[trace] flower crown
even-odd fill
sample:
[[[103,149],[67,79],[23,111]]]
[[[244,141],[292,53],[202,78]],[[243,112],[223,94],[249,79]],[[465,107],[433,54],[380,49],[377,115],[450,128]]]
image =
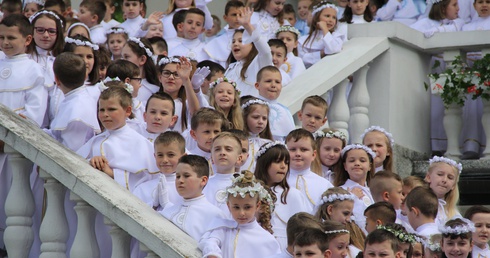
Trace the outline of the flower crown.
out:
[[[440,242],[436,241],[437,242],[433,242],[433,240],[429,238],[430,239],[424,240],[422,242],[423,246],[426,248],[430,249],[430,251],[435,252],[441,251],[441,249]]]
[[[344,154],[349,151],[353,149],[361,149],[365,151],[374,159],[376,156],[375,152],[374,152],[368,147],[364,145],[360,144],[350,144],[343,148],[341,152],[341,157],[344,157]]]
[[[377,131],[383,133],[388,139],[392,148],[394,147],[394,140],[392,134],[387,131],[383,128],[378,126],[372,126],[368,128],[367,128],[361,136],[361,139],[364,139],[365,135],[370,132]]]
[[[104,84],[106,83],[116,81],[122,82],[121,81],[118,77],[113,78],[107,77],[102,81],[100,83],[99,81],[98,85],[101,92],[102,92],[110,87],[108,87]],[[131,94],[132,94],[134,90],[133,86],[127,83],[125,83],[125,89]]]
[[[241,108],[244,109],[252,105],[256,104],[267,105],[268,107],[268,103],[262,100],[258,99],[252,99],[245,102],[245,103],[241,105]]]
[[[457,162],[451,159],[445,157],[435,156],[433,158],[429,160],[429,166],[433,164],[433,163],[437,163],[440,162],[445,163],[458,169],[459,174],[461,174],[463,168],[461,163],[457,163]]]
[[[99,46],[88,41],[84,41],[79,39],[74,39],[69,37],[65,37],[65,41],[66,43],[70,43],[74,44],[78,46],[84,46],[92,48],[94,50],[99,50]]]
[[[282,32],[290,32],[296,34],[298,38],[300,35],[300,31],[296,28],[292,26],[288,25],[284,25],[280,27],[278,28],[280,29],[277,29],[275,34],[277,35]]]
[[[237,87],[237,86],[236,82],[225,77],[220,77],[222,78],[219,78],[209,84],[210,88],[213,88],[219,84],[223,82],[226,82],[232,85],[235,90],[236,92],[237,90],[239,97],[241,93],[241,92]]]
[[[253,185],[245,187],[241,187],[235,184],[240,182],[245,181],[245,174],[240,174],[237,178],[232,179],[233,185],[226,188],[226,192],[236,198],[239,194],[243,199],[248,193],[252,197],[258,196],[260,200],[265,200],[268,204],[272,213],[274,209],[274,203],[272,198],[268,191],[258,182],[254,180]],[[252,175],[252,181],[256,177]]]
[[[469,220],[465,218],[458,218],[460,219],[465,223],[462,225],[458,225],[454,227],[448,226],[440,226],[439,229],[440,232],[445,235],[451,234],[452,235],[458,235],[470,233],[475,232],[475,230],[474,223]]]
[[[332,203],[337,200],[343,201],[346,200],[350,200],[354,201],[355,200],[355,196],[352,194],[337,194],[335,193],[327,196],[323,196],[320,202],[322,205],[326,203]]]
[[[269,142],[259,148],[259,149],[255,155],[255,160],[256,160],[261,156],[266,153],[269,149],[275,146],[286,146],[285,144],[279,141],[275,141],[273,142]]]
[[[42,14],[49,14],[55,17],[60,23],[62,27],[64,26],[63,22],[59,16],[54,12],[46,10],[43,10],[36,13],[30,17],[29,16],[29,21],[32,23],[35,18]],[[37,1],[33,1],[31,2],[36,2],[38,5]],[[44,1],[43,4],[39,4],[42,5],[44,5]]]
[[[382,225],[378,225],[377,228],[377,229],[381,229],[392,233],[403,243],[408,243],[412,244],[416,242],[418,242],[417,241],[414,234],[411,234],[400,230],[396,230],[393,228]]]
[[[124,28],[120,27],[113,27],[106,31],[106,35],[113,34],[128,34],[128,33]]]
[[[85,28],[88,31],[86,32],[90,32],[90,30],[87,25],[83,24],[85,23],[78,22],[77,23],[73,23],[68,29],[67,31],[67,35],[69,35],[71,30],[75,27],[77,26],[81,26]]]
[[[139,47],[145,50],[147,56],[154,60],[154,56],[152,51],[143,44],[139,38],[133,37],[129,37],[128,41],[134,42],[134,43],[138,44]]]
[[[427,0],[426,3],[428,4],[432,4],[433,5],[438,3],[442,1],[443,0]]]
[[[171,63],[181,63],[180,59],[179,59],[175,57],[164,57],[159,60],[158,65],[159,66],[165,65]]]
[[[326,8],[330,8],[334,9],[338,14],[338,8],[334,5],[326,1],[323,1],[317,5],[313,8],[312,15],[313,16],[317,13],[322,11],[322,10]]]
[[[45,1],[43,0],[25,0],[24,3],[24,8],[27,4],[32,3],[34,3],[40,5],[40,6],[44,6],[45,5]]]
[[[313,135],[315,139],[322,138],[337,138],[342,140],[346,140],[347,137],[346,136],[343,132],[339,131],[331,131],[331,130],[327,132],[326,133],[320,130],[315,132],[314,131]]]
[[[350,234],[350,232],[348,230],[344,229],[339,229],[341,230],[336,230],[326,231],[323,233],[328,234],[332,234],[345,233]]]

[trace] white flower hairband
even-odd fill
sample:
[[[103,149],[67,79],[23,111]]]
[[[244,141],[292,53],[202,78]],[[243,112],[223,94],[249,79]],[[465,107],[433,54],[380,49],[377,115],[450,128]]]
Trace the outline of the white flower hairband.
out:
[[[427,247],[430,251],[434,252],[441,251],[441,247],[439,242],[433,242],[429,239],[430,240],[426,240],[422,241],[422,245],[423,244],[426,249]]]
[[[55,13],[51,11],[45,10],[41,10],[43,11],[40,11],[36,13],[30,17],[29,16],[29,21],[32,23],[35,18],[42,14],[49,14],[53,16],[58,20],[59,20],[62,27],[64,26],[63,22],[59,16]]]
[[[180,59],[179,59],[175,57],[164,57],[160,59],[158,63],[159,66],[165,65],[171,63],[181,63]]]
[[[324,1],[322,2],[313,8],[312,15],[313,16],[317,13],[322,11],[322,10],[326,8],[330,8],[334,9],[338,14],[338,8],[334,5],[326,1]]]
[[[128,33],[124,28],[120,27],[113,27],[106,31],[106,35],[113,34],[128,34]]]
[[[427,0],[426,3],[428,4],[432,4],[433,5],[438,3],[442,1],[443,0]]]
[[[106,86],[105,83],[116,81],[120,81],[118,82],[122,81],[117,77],[114,78],[106,77],[103,81],[98,83],[99,88],[101,92],[109,88],[109,87]],[[125,89],[131,94],[133,93],[134,89],[132,85],[128,83],[125,83]]]
[[[44,6],[45,5],[45,1],[43,0],[25,0],[24,3],[24,8],[27,4],[32,3],[34,3],[40,5],[40,6]]]
[[[454,235],[458,235],[475,232],[475,228],[473,222],[465,218],[458,218],[460,219],[466,224],[461,225],[458,225],[454,227],[440,225],[439,230],[442,234],[448,235],[449,234]]]
[[[454,167],[458,170],[459,174],[461,174],[463,168],[461,163],[457,163],[457,162],[451,159],[445,157],[435,156],[433,158],[429,160],[429,166],[433,164],[434,163],[442,162]]]
[[[416,242],[417,241],[414,234],[412,234],[402,230],[397,230],[391,227],[382,225],[378,225],[377,228],[377,229],[381,229],[389,232],[394,234],[397,238],[399,240],[403,243],[408,243],[412,244]]]
[[[65,41],[66,43],[70,43],[74,44],[78,46],[84,46],[92,48],[94,50],[99,50],[99,46],[88,41],[84,41],[79,39],[74,39],[69,37],[65,37]]]
[[[341,157],[344,157],[344,154],[349,151],[353,149],[361,149],[365,151],[374,159],[376,156],[375,152],[374,152],[368,147],[364,145],[360,144],[350,144],[343,148],[341,152]]]
[[[367,133],[375,131],[383,133],[388,139],[392,148],[394,147],[394,139],[391,133],[390,133],[383,128],[378,126],[372,126],[368,128],[367,128],[361,136],[361,140],[362,138],[363,140]]]
[[[152,58],[154,60],[153,52],[142,43],[141,40],[135,37],[131,37],[127,40],[129,41],[133,41],[131,42],[137,43],[140,48],[144,49],[148,57]]]
[[[343,132],[339,131],[330,131],[326,132],[326,133],[320,130],[315,132],[314,131],[313,135],[315,139],[320,138],[337,138],[342,140],[346,140],[346,136]]]
[[[67,35],[70,35],[71,30],[75,27],[77,26],[81,26],[85,28],[88,31],[86,32],[90,32],[90,30],[88,26],[83,23],[79,22],[75,23],[74,23],[68,28],[67,33]]]
[[[255,160],[256,160],[261,156],[266,153],[269,149],[275,146],[286,146],[285,144],[279,141],[275,141],[273,142],[269,142],[259,148],[259,149],[255,155]]]
[[[232,85],[235,90],[236,92],[237,90],[239,97],[241,93],[241,91],[237,88],[237,84],[236,82],[225,77],[221,77],[217,79],[209,84],[209,87],[212,88],[213,88],[219,84],[223,82],[226,82]]]
[[[328,234],[332,234],[345,233],[350,234],[350,232],[348,230],[344,229],[339,229],[341,230],[336,230],[326,231],[323,233]]]
[[[290,32],[296,34],[299,38],[300,34],[300,33],[298,29],[292,26],[288,25],[284,25],[284,26],[279,27],[279,29],[277,29],[275,34],[277,35],[278,34],[281,32]]]
[[[343,201],[346,200],[350,200],[354,201],[355,200],[355,196],[352,194],[337,194],[335,193],[327,196],[323,196],[320,202],[322,203],[320,204],[331,203],[332,203],[337,200]]]
[[[242,187],[241,187],[237,185],[228,187],[226,191],[234,197],[237,197],[239,194],[243,199],[248,193],[251,197],[255,197],[257,195],[258,195],[260,200],[265,199],[269,206],[272,213],[274,209],[274,205],[273,200],[269,193],[260,183],[256,182],[254,182],[252,186]],[[245,175],[246,174],[240,174],[240,175],[232,180],[234,184],[242,181]]]
[[[245,102],[245,103],[241,105],[241,108],[244,109],[254,104],[256,104],[267,105],[268,107],[268,103],[262,100],[258,99],[252,99]]]

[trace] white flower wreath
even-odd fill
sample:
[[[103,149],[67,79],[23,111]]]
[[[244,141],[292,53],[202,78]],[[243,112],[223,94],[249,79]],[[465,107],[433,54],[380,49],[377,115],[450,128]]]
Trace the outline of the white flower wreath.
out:
[[[324,138],[322,137],[329,138],[337,138],[342,140],[346,140],[346,136],[343,132],[339,131],[330,131],[326,132],[326,133],[320,130],[319,130],[315,132],[314,131],[313,135],[315,139],[320,138]]]
[[[300,37],[300,33],[298,29],[292,26],[288,25],[284,25],[282,26],[278,28],[280,29],[277,29],[275,34],[277,35],[278,34],[282,32],[290,32],[295,34],[299,37]]]
[[[429,160],[429,165],[431,165],[434,163],[442,162],[454,167],[458,170],[459,174],[461,174],[463,168],[461,163],[457,163],[457,162],[451,159],[445,157],[435,156],[433,158]]]
[[[44,6],[45,5],[45,1],[43,0],[25,0],[24,3],[24,8],[27,4],[32,3],[34,3],[40,5],[40,6]]]
[[[272,213],[274,209],[274,205],[273,200],[269,193],[260,183],[256,182],[253,183],[253,186],[242,187],[235,185],[236,182],[240,182],[244,179],[244,174],[242,174],[232,180],[233,181],[233,185],[227,188],[226,191],[227,193],[232,195],[233,197],[237,197],[239,194],[243,199],[248,193],[251,197],[255,197],[257,194],[259,198],[259,200],[261,200],[265,199],[268,204],[270,208],[271,213]]]
[[[352,194],[337,194],[335,193],[327,196],[323,196],[320,202],[321,204],[322,205],[328,203],[332,203],[337,200],[343,201],[346,200],[350,200],[354,201],[355,200],[355,196]]]
[[[68,43],[74,44],[78,46],[84,46],[89,47],[96,51],[97,50],[99,50],[99,46],[88,41],[83,41],[79,39],[74,39],[69,37],[65,37],[65,42]]]
[[[113,34],[125,34],[127,35],[128,33],[124,28],[120,27],[113,27],[106,31],[106,35]]]
[[[98,86],[101,92],[109,88],[104,84],[106,83],[114,81],[122,81],[117,77],[114,78],[106,77],[104,80],[98,83]],[[125,83],[125,89],[131,94],[133,93],[134,89],[134,88],[131,84]]]
[[[323,233],[328,234],[332,234],[345,233],[350,234],[350,232],[348,230],[344,229],[339,229],[341,230],[336,230],[326,231]]]
[[[268,107],[268,103],[262,100],[258,99],[253,99],[249,100],[243,104],[241,106],[242,110],[254,104],[256,104],[267,105]]]
[[[269,142],[259,148],[259,149],[255,155],[255,160],[256,160],[261,156],[264,154],[271,148],[278,145],[285,146],[286,146],[285,144],[279,141],[275,141],[273,142]]]
[[[139,38],[133,37],[129,37],[128,40],[129,41],[136,43],[137,43],[139,47],[145,50],[147,56],[154,60],[153,52],[143,44]]]
[[[322,10],[326,8],[330,8],[334,9],[338,14],[338,8],[334,5],[326,1],[322,1],[322,2],[313,8],[312,15],[313,16],[317,13],[322,11]]]
[[[474,223],[471,221],[465,218],[458,218],[461,219],[465,224],[456,226],[454,227],[440,225],[439,230],[442,234],[448,235],[446,234],[456,235],[467,234],[465,233],[475,232],[475,230]]]
[[[394,147],[394,139],[391,133],[390,133],[383,128],[378,126],[372,126],[368,128],[367,128],[361,136],[361,139],[364,139],[365,135],[370,132],[377,131],[383,133],[388,139],[392,148]]]
[[[374,159],[376,156],[375,152],[374,152],[368,147],[364,145],[360,144],[350,144],[343,148],[341,152],[341,157],[343,158],[346,152],[347,152],[353,149],[361,149],[365,151]]]
[[[43,10],[36,13],[30,17],[29,16],[29,21],[32,23],[35,18],[42,14],[49,14],[53,16],[58,20],[59,20],[62,27],[64,26],[63,22],[57,14],[51,11],[45,10]],[[44,5],[44,1],[43,4],[39,4],[41,5]],[[35,2],[37,1],[33,1],[31,2]],[[36,3],[38,4],[40,3]]]
[[[165,65],[171,63],[181,63],[180,59],[179,59],[175,57],[163,57],[163,59],[162,57],[158,63],[158,67],[159,66]]]

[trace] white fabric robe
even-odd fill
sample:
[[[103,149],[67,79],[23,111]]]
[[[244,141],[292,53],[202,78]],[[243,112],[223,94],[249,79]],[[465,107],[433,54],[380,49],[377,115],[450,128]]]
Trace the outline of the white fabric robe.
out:
[[[298,171],[290,168],[290,173],[287,179],[287,181],[290,187],[298,189],[304,197],[308,206],[308,212],[313,214],[316,206],[318,205],[322,195],[325,191],[333,186],[329,181],[313,172],[309,169]]]
[[[322,31],[315,31],[309,41],[305,45],[305,42],[308,36],[302,36],[298,41],[298,55],[302,58],[304,63],[307,68],[311,66],[321,60],[321,50],[327,55],[334,54],[340,52],[342,49],[343,44],[347,41],[347,27],[345,23],[338,23],[336,28],[334,32],[323,35]]]

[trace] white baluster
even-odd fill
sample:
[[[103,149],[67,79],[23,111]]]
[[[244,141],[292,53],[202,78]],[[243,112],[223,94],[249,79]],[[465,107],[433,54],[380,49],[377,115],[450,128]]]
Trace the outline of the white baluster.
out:
[[[462,107],[452,104],[446,109],[444,113],[443,124],[446,134],[447,138],[447,150],[444,156],[454,159],[460,159],[461,153],[459,147],[459,137],[461,133],[462,127]],[[461,55],[461,51],[453,50],[451,51],[446,51],[443,53],[445,65],[447,69],[452,67],[452,62],[455,60],[456,56]]]
[[[483,150],[483,155],[482,159],[490,159],[490,101],[486,100],[482,98],[483,108],[482,123],[486,136],[486,146],[484,152]]]
[[[64,208],[64,200],[66,189],[64,186],[44,170],[40,169],[40,177],[46,180],[44,185],[47,195],[46,199],[47,203],[46,207],[47,209],[40,228],[41,252],[40,258],[66,258],[66,243],[69,234],[69,230]]]
[[[104,224],[111,226],[109,233],[111,235],[112,243],[112,253],[111,258],[129,258],[130,256],[131,236],[127,232],[122,229],[116,224],[104,216]]]
[[[350,143],[361,143],[362,141],[360,137],[364,130],[369,127],[369,122],[368,109],[370,102],[369,92],[368,92],[366,79],[367,77],[367,72],[369,69],[369,65],[366,65],[354,73],[353,84],[348,100],[349,105],[350,109],[349,130],[350,134]]]
[[[7,226],[4,233],[4,241],[9,257],[21,258],[28,257],[34,238],[34,233],[32,227],[32,219],[35,209],[34,200],[30,184],[30,174],[33,169],[33,163],[8,145],[5,145],[5,151],[8,155],[8,160],[12,175],[12,181],[10,190],[5,203],[6,223]]]
[[[158,258],[160,257],[156,254],[145,245],[144,244],[140,242],[140,250],[147,253],[147,256],[144,258]]]
[[[349,138],[348,130],[348,126],[350,115],[349,110],[349,106],[347,102],[346,91],[348,83],[349,85],[349,80],[345,79],[333,88],[333,97],[329,107],[328,115],[327,117],[329,121],[330,127],[338,130],[346,134],[347,138],[347,143]]]
[[[89,257],[98,258],[100,255],[95,232],[95,222],[96,210],[78,196],[72,192],[70,194],[70,200],[77,202],[74,208],[76,212],[78,221],[77,226],[77,230],[73,244],[73,245],[70,251],[70,258],[84,258]]]

